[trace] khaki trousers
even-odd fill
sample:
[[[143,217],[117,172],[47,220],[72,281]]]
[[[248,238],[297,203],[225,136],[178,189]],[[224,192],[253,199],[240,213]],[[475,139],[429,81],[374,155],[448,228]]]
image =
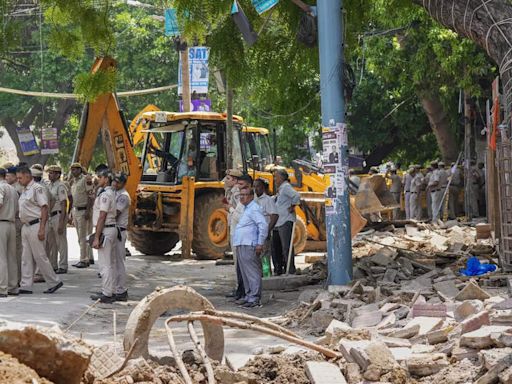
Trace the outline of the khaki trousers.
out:
[[[20,288],[27,290],[32,290],[34,271],[34,267],[37,266],[39,272],[45,280],[49,288],[57,285],[60,281],[54,271],[47,257],[45,246],[45,242],[38,239],[39,224],[33,225],[23,225],[21,234],[22,236],[23,251],[22,256],[22,277],[20,285]]]
[[[103,295],[111,297],[115,292],[117,264],[117,241],[117,230],[114,226],[109,228],[104,228],[103,233],[105,237],[104,243],[102,245],[98,250],[98,259],[100,266],[100,271],[102,279],[102,291]]]
[[[410,205],[409,211],[410,215],[410,219],[421,220],[421,210],[419,206],[419,195],[420,194],[411,192],[410,195],[410,201],[409,199]]]
[[[116,237],[116,259],[115,282],[115,287],[114,294],[121,294],[127,291],[126,284],[126,269],[125,265],[126,253],[125,245],[127,237],[127,230],[121,232],[121,242]]]
[[[59,222],[60,218],[60,213],[50,218],[49,223],[49,230],[47,242],[49,251],[48,257],[54,269],[59,268],[64,270],[68,270],[68,247],[66,231],[66,227],[64,228],[64,232],[61,234],[58,233]]]
[[[22,244],[21,233],[22,224],[20,219],[17,217],[15,222],[16,238],[16,255],[18,266],[18,285],[21,280],[21,274],[22,256],[22,252],[23,248]]]
[[[0,294],[6,294],[9,292],[17,292],[18,284],[18,264],[16,252],[16,228],[14,222],[0,222]]]
[[[90,258],[89,256],[91,251],[88,246],[86,238],[89,233],[88,230],[89,220],[85,220],[86,210],[79,211],[75,209],[73,211],[73,220],[77,233],[80,249],[80,261],[82,262],[89,263]]]
[[[441,207],[441,203],[443,195],[443,190],[438,190],[436,191],[431,193],[432,205],[432,220],[435,221],[439,220],[441,216],[443,209],[443,207]]]

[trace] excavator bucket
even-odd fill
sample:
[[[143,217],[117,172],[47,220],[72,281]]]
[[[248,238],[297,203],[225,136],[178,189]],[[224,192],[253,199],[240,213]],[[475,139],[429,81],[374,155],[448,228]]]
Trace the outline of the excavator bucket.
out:
[[[382,175],[374,175],[369,177],[362,179],[356,196],[355,203],[357,208],[361,214],[366,215],[372,213],[376,213],[401,207],[399,203],[395,201],[394,197],[389,191],[384,178]]]

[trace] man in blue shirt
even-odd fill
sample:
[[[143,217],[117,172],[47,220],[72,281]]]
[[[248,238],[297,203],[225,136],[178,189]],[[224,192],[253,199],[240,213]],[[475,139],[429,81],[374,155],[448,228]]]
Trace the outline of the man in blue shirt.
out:
[[[233,240],[233,245],[235,246],[241,273],[245,289],[245,297],[237,302],[245,308],[251,308],[260,306],[262,279],[262,266],[260,257],[268,234],[268,225],[261,208],[254,200],[254,194],[251,188],[243,188],[240,192],[240,202],[244,207],[243,213],[235,229]]]

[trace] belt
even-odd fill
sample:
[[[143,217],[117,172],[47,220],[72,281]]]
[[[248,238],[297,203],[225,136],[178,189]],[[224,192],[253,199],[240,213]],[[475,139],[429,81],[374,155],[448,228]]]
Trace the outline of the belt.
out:
[[[40,219],[39,218],[31,221],[30,221],[27,223],[25,224],[31,226],[40,222]]]
[[[53,217],[61,213],[61,211],[55,211],[51,213],[50,216],[51,217]]]
[[[431,193],[439,191],[441,189],[437,189],[435,190],[431,190]]]
[[[8,220],[0,219],[0,222],[9,222],[10,223],[14,221]]]
[[[409,192],[412,194],[417,194],[419,192]]]
[[[119,227],[119,230],[122,232],[127,230],[127,228]]]
[[[411,192],[406,190],[405,193],[409,193]]]
[[[116,224],[112,224],[108,225],[104,225],[104,228],[111,228],[116,227]]]
[[[87,207],[73,207],[78,211],[82,211],[87,209]]]

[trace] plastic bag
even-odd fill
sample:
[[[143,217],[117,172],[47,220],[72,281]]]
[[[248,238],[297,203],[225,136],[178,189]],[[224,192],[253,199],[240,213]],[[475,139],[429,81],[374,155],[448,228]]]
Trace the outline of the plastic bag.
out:
[[[469,276],[477,276],[496,271],[497,266],[493,264],[487,264],[489,263],[482,264],[478,258],[473,256],[467,260],[466,267],[465,269],[460,269],[459,271],[462,275]]]

